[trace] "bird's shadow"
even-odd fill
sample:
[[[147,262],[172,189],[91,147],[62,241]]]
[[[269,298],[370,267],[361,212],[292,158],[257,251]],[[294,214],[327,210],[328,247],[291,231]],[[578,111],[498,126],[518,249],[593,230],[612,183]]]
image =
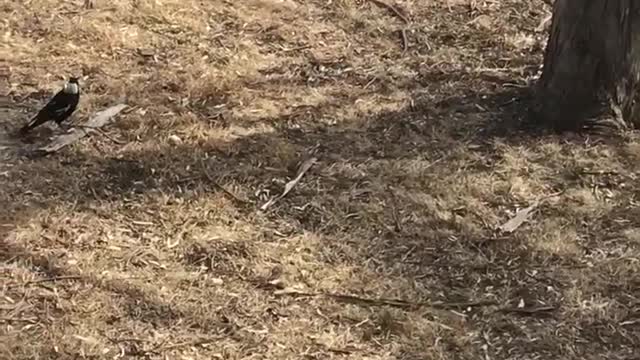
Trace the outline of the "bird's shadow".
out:
[[[15,156],[31,158],[43,156],[43,152],[38,149],[52,141],[55,137],[65,133],[69,129],[63,129],[51,124],[45,124],[37,128],[26,134],[21,133],[20,129],[23,124],[24,115],[19,106],[7,106],[0,109],[2,115],[0,122],[0,149],[6,154],[10,154]]]

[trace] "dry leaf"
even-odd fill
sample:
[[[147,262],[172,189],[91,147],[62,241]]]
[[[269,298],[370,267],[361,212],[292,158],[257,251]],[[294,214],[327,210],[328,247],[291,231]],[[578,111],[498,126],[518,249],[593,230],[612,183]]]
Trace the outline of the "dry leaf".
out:
[[[317,158],[313,157],[300,164],[301,165],[295,178],[287,183],[284,190],[282,194],[269,200],[269,201],[260,207],[260,210],[263,211],[275,203],[275,202],[284,197],[297,185],[304,175],[313,165],[317,160]]]
[[[526,208],[518,210],[514,217],[509,220],[499,227],[499,231],[500,230],[504,232],[510,233],[514,231],[518,228],[530,217],[533,212],[539,205],[539,201],[535,201],[533,204]]]

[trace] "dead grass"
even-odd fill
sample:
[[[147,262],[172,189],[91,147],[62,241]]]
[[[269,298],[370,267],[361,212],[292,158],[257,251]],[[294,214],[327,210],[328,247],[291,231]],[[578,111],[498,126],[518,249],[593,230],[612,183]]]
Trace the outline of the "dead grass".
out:
[[[107,131],[124,146],[97,134],[52,157],[31,159],[21,156],[16,143],[4,134],[0,142],[0,228],[1,244],[0,350],[3,359],[69,358],[285,359],[442,359],[633,358],[640,344],[639,227],[636,193],[640,140],[634,133],[620,139],[525,134],[516,126],[527,110],[518,98],[542,61],[543,35],[534,31],[546,13],[542,1],[397,1],[399,10],[412,21],[408,25],[388,10],[369,1],[285,1],[97,0],[95,9],[82,9],[80,1],[6,1],[0,8],[3,17],[0,74],[4,133],[18,127],[69,74],[85,74],[79,120],[125,96],[132,109]],[[256,210],[294,177],[301,161],[313,154],[319,159],[294,190],[264,213]],[[534,201],[559,193],[543,202],[530,220],[512,234],[500,234],[494,229]],[[45,128],[29,140],[39,145],[47,139]],[[399,30],[407,28],[408,50],[403,52]]]

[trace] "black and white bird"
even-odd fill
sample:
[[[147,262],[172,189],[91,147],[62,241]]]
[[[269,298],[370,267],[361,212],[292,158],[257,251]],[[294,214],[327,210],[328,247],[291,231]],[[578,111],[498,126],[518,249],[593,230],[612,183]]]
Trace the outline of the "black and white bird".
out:
[[[63,89],[58,92],[25,126],[20,129],[20,133],[24,134],[38,126],[49,121],[54,121],[58,126],[72,114],[75,110],[79,102],[80,94],[80,89],[77,77],[70,77],[69,81],[64,85]]]

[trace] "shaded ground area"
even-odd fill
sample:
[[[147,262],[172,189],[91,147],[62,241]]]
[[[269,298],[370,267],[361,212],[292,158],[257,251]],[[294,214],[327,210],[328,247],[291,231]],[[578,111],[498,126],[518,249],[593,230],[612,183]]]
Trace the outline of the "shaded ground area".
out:
[[[38,1],[5,3],[1,74],[5,134],[20,126],[61,83],[58,75],[85,74],[79,120],[127,95],[130,108],[104,135],[96,134],[51,157],[27,159],[9,138],[0,155],[0,234],[1,244],[0,351],[5,359],[49,358],[318,359],[522,359],[555,358],[570,359],[633,358],[640,343],[640,292],[638,284],[640,227],[636,198],[640,140],[634,133],[613,139],[571,136],[533,136],[518,129],[526,113],[526,86],[542,61],[541,33],[534,31],[545,14],[543,2],[398,1],[398,8],[412,21],[408,26],[392,12],[369,1],[177,1],[97,1],[94,9],[84,9],[73,2]],[[290,193],[263,213],[257,208],[282,190],[304,160],[314,155],[319,160]],[[531,219],[510,235],[495,230],[522,208],[541,200]],[[26,142],[41,144],[57,129],[36,131]],[[404,51],[399,30],[406,27],[408,50]]]

